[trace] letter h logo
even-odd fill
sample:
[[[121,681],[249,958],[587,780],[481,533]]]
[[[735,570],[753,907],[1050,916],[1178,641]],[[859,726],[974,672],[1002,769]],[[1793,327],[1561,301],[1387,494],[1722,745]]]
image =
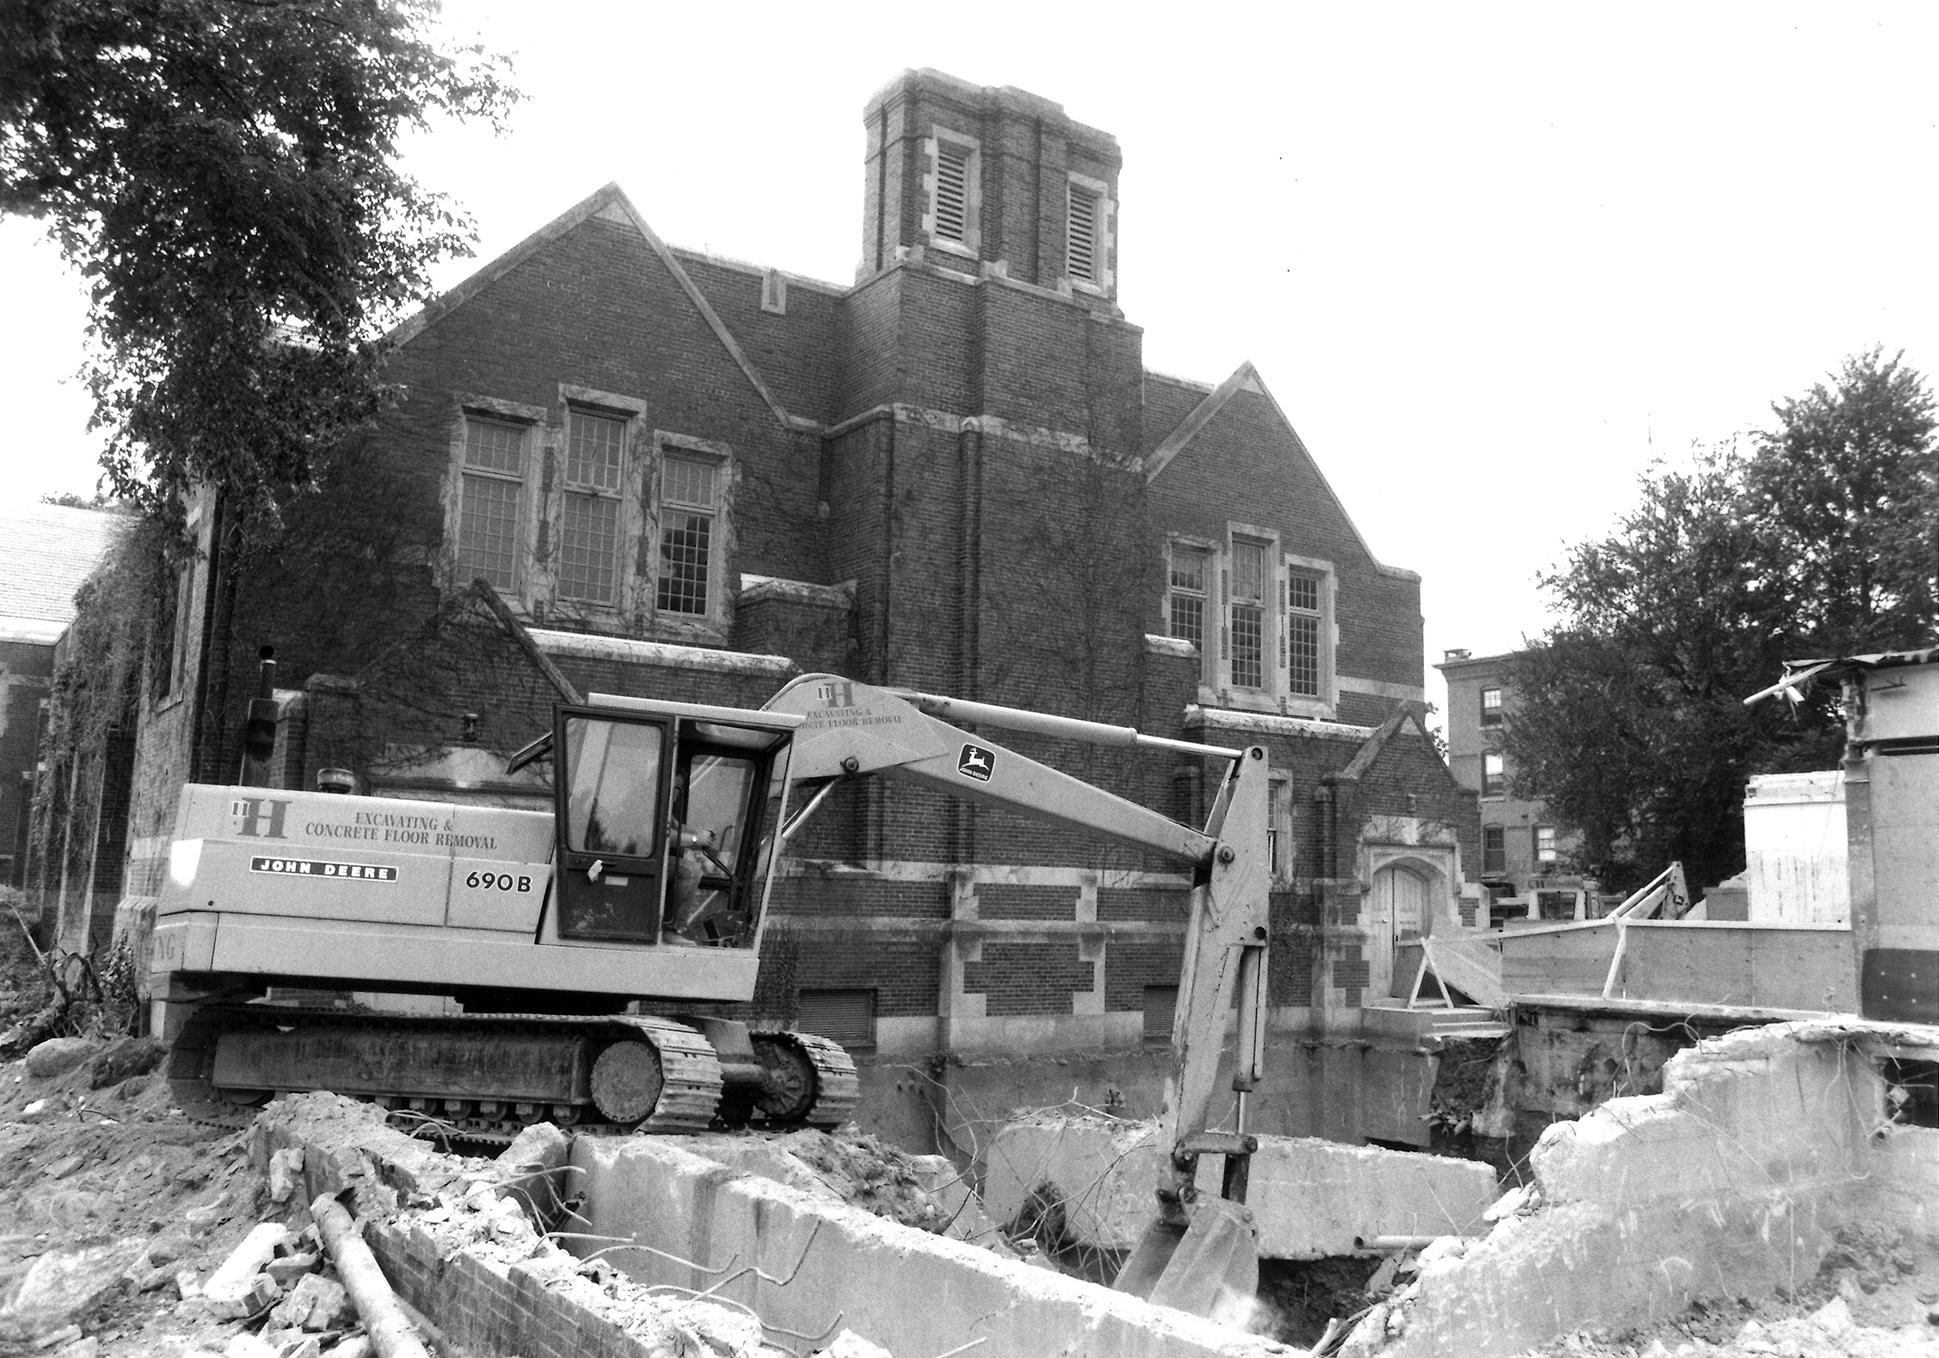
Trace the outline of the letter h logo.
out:
[[[284,826],[287,809],[291,803],[286,800],[259,798],[236,799],[232,806],[232,813],[236,818],[238,837],[286,838]]]
[[[828,707],[853,707],[854,703],[852,682],[835,680],[818,685],[816,692],[817,697]]]

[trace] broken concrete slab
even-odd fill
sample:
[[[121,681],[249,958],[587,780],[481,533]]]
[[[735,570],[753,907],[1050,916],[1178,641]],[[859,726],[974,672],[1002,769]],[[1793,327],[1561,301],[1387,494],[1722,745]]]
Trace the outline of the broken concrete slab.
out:
[[[1814,1276],[1840,1226],[1867,1221],[1929,1236],[1939,1224],[1939,1129],[1894,1124],[1878,1061],[1939,1058],[1939,1030],[1830,1019],[1743,1030],[1680,1052],[1665,1066],[1663,1094],[1613,1099],[1579,1121],[1552,1125],[1533,1153],[1540,1204],[1500,1220],[1485,1238],[1421,1271],[1418,1283],[1393,1304],[1378,1307],[1348,1337],[1346,1354],[1410,1358],[1447,1353],[1503,1358],[1585,1327],[1627,1330],[1679,1314],[1698,1298],[1767,1296]]]
[[[1307,1138],[1262,1137],[1252,1163],[1247,1203],[1255,1215],[1263,1258],[1312,1259],[1363,1253],[1358,1238],[1479,1233],[1484,1212],[1497,1195],[1494,1171],[1478,1162]],[[1067,1232],[1080,1243],[1107,1250],[1131,1250],[1155,1214],[1155,1192],[1163,1160],[1154,1122],[1131,1123],[1095,1116],[1032,1115],[1004,1126],[989,1151],[983,1202],[996,1221],[1013,1223],[1035,1195],[1059,1203]],[[1207,1156],[1200,1166],[1200,1192],[1216,1193],[1223,1161]]]
[[[841,1196],[824,1182],[807,1163],[774,1142],[761,1137],[736,1136],[721,1132],[665,1138],[671,1143],[714,1162],[742,1172],[760,1176],[829,1202],[841,1202]]]
[[[84,1248],[49,1251],[35,1259],[0,1310],[0,1343],[38,1343],[86,1316],[116,1291],[140,1258],[147,1242],[131,1238]]]
[[[1126,1358],[1231,1358],[1289,1352],[1281,1345],[1081,1281],[997,1257],[991,1252],[819,1199],[762,1178],[740,1175],[657,1137],[577,1139],[572,1162],[585,1170],[585,1232],[590,1238],[627,1238],[645,1249],[597,1247],[639,1283],[702,1290],[755,1309],[769,1325],[802,1334],[828,1334],[836,1324],[895,1353],[960,1352],[967,1339],[991,1354],[1108,1353]]]

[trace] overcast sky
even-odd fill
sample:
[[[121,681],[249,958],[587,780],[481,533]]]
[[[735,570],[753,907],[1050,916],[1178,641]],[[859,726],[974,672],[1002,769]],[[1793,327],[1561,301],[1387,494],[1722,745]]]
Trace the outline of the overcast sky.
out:
[[[476,215],[482,259],[498,253],[605,182],[616,179],[666,240],[841,283],[852,281],[860,247],[864,102],[902,68],[931,65],[979,84],[1021,86],[1121,142],[1120,305],[1144,330],[1147,367],[1213,382],[1253,360],[1379,557],[1422,573],[1428,663],[1448,647],[1507,650],[1546,624],[1535,574],[1560,562],[1568,544],[1608,530],[1651,460],[1768,424],[1772,400],[1804,391],[1849,353],[1879,343],[1929,374],[1939,368],[1939,284],[1932,205],[1939,123],[1939,7],[1906,5],[1328,6],[729,6],[446,0],[447,26],[511,53],[526,96],[507,137],[447,128],[412,142],[409,167]],[[29,223],[0,222],[6,316],[0,395],[11,435],[1,500],[93,487],[86,398],[68,378],[81,361],[82,292]],[[463,260],[440,273],[446,287],[477,266]]]

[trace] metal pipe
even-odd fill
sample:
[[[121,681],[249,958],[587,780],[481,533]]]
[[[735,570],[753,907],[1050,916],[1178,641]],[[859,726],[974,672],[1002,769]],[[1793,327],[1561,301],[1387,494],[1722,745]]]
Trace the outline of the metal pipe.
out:
[[[1397,1251],[1424,1248],[1435,1241],[1445,1237],[1434,1235],[1377,1235],[1373,1236],[1355,1236],[1354,1243],[1356,1249],[1383,1251]]]
[[[890,692],[931,715],[967,723],[1066,738],[1099,745],[1145,748],[1237,760],[1243,757],[1244,750],[1184,741],[1142,734],[1132,727],[1065,717],[890,687]]]

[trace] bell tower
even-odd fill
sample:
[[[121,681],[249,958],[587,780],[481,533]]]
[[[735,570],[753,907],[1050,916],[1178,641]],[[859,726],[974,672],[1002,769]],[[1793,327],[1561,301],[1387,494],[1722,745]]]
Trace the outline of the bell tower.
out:
[[[863,246],[858,282],[912,259],[975,277],[996,275],[1088,301],[1098,309],[1116,314],[1119,148],[1115,137],[1070,119],[1059,104],[1013,87],[981,87],[927,68],[905,72],[872,96],[865,110],[867,137]]]

